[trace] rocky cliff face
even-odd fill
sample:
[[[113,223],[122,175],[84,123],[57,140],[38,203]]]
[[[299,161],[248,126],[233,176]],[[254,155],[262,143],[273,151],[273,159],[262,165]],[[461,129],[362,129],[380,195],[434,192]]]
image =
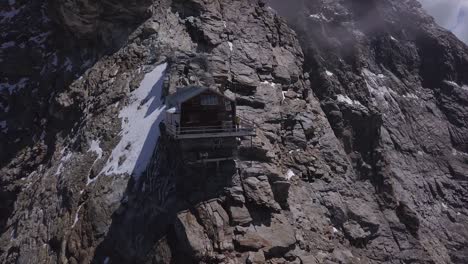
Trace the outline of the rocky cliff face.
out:
[[[165,0],[157,1],[18,1],[0,4],[0,14],[2,34],[0,75],[0,213],[0,259],[3,263],[465,263],[468,258],[468,185],[468,48],[451,34],[436,26],[414,0],[388,1],[369,0],[349,1],[238,1]],[[257,138],[239,141],[239,158],[215,168],[209,166],[194,168],[182,163],[177,145],[162,133],[157,142],[159,114],[164,104],[164,96],[181,86],[199,84],[214,87],[237,101],[239,115],[254,121],[258,128]]]

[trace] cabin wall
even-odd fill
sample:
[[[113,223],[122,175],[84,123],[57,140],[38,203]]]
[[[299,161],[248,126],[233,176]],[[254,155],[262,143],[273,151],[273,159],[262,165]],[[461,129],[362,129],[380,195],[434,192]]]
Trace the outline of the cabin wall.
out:
[[[181,127],[215,126],[218,127],[225,125],[227,122],[234,126],[235,110],[235,106],[233,102],[218,94],[206,92],[199,95],[185,102],[181,106]]]

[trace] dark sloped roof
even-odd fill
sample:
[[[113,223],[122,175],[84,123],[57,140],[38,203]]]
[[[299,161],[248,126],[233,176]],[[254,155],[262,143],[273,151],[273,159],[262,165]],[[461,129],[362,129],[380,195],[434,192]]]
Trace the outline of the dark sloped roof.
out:
[[[206,91],[207,91],[218,94],[218,95],[222,96],[227,99],[233,101],[232,99],[224,95],[218,91],[206,87],[195,86],[191,86],[187,87],[180,88],[174,93],[170,95],[167,100],[170,106],[171,105],[177,105],[183,103],[192,98]]]

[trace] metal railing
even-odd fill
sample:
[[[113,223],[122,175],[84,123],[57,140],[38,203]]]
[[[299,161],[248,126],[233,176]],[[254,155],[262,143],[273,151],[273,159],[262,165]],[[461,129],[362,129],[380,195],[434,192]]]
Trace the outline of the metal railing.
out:
[[[251,122],[242,118],[239,118],[239,124],[230,126],[193,126],[177,127],[174,125],[166,124],[166,129],[168,133],[172,136],[177,139],[187,139],[204,138],[227,137],[255,136],[256,134],[255,124]]]

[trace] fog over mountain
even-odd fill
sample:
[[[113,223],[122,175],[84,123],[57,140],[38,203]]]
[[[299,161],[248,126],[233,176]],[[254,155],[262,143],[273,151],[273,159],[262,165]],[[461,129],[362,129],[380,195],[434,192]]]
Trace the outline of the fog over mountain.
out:
[[[459,38],[466,43],[468,43],[468,0],[419,0],[428,13],[433,16],[438,24],[450,30]]]

